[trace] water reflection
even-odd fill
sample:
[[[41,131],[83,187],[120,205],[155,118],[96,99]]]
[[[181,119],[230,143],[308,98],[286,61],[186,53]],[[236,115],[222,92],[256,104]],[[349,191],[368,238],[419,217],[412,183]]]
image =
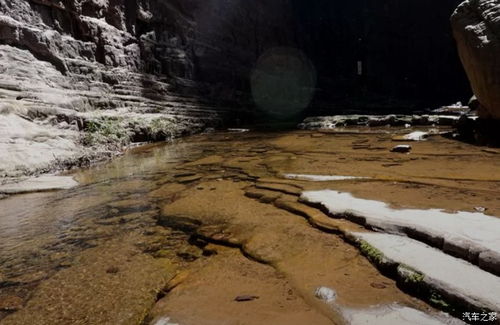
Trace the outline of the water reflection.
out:
[[[171,182],[177,170],[176,166],[183,162],[196,159],[206,151],[207,142],[187,141],[180,141],[170,144],[156,144],[132,149],[124,155],[110,162],[72,173],[80,183],[80,187],[58,192],[36,193],[13,196],[0,201],[0,275],[8,280],[12,284],[20,284],[42,279],[58,269],[69,265],[72,256],[83,249],[98,245],[99,241],[136,228],[144,228],[155,223],[154,219],[161,197],[147,195],[162,185]],[[36,277],[30,278],[33,273]]]

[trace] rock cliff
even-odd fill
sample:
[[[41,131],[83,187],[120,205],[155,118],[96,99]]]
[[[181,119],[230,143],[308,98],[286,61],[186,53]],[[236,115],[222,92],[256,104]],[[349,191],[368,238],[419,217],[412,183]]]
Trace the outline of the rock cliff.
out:
[[[497,0],[467,0],[457,8],[452,17],[452,24],[455,38],[458,45],[459,54],[471,84],[473,90],[480,104],[478,109],[480,117],[486,119],[500,120],[500,2]]]
[[[8,174],[14,171],[28,172],[45,167],[56,158],[61,162],[88,155],[83,151],[82,143],[92,148],[126,144],[131,141],[162,139],[196,131],[219,123],[230,114],[241,117],[249,106],[248,75],[258,57],[268,48],[287,45],[292,42],[291,11],[286,0],[267,1],[181,0],[0,0],[0,151],[0,174]]]
[[[469,97],[469,89],[454,47],[447,18],[461,0],[441,0],[437,6],[434,0],[388,1],[382,5],[376,0],[331,1],[272,0],[0,0],[0,165],[0,175],[19,172],[28,173],[59,164],[65,164],[107,150],[114,152],[130,142],[165,139],[219,125],[225,120],[249,120],[256,111],[250,87],[257,83],[257,104],[284,107],[286,119],[293,104],[299,108],[294,114],[301,117],[303,107],[314,97],[312,106],[330,115],[347,108],[381,113],[383,109],[401,112],[404,108],[427,107],[454,102]],[[498,74],[489,70],[477,75],[475,71],[487,69],[483,62],[496,62],[498,34],[492,31],[498,26],[497,1],[476,0],[462,5],[455,15],[455,31],[466,67],[483,109],[483,115],[493,116],[498,97]],[[476,42],[486,37],[480,48],[475,50]],[[292,70],[300,62],[298,71]]]

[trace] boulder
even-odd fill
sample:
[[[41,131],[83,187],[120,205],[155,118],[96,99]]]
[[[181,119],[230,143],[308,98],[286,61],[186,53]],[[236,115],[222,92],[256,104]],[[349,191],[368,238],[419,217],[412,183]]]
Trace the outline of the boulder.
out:
[[[466,0],[454,12],[451,19],[454,36],[456,40],[460,57],[471,84],[474,93],[480,105],[478,105],[478,113],[481,118],[500,120],[500,2],[497,0]]]

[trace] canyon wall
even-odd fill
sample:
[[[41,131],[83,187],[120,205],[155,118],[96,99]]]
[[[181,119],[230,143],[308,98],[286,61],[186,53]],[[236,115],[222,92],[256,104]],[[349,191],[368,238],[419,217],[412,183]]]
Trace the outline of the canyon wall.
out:
[[[470,81],[473,90],[479,102],[478,111],[481,118],[487,119],[500,120],[500,2],[497,0],[469,0],[462,3],[454,13],[451,20],[461,59]]]
[[[286,0],[278,0],[268,4],[264,1],[235,1],[213,0],[209,1],[191,0],[185,1],[171,0],[0,0],[0,42],[14,47],[28,50],[38,60],[48,62],[64,75],[80,76],[91,81],[101,81],[111,85],[119,81],[113,68],[121,68],[129,72],[136,72],[164,77],[164,81],[189,87],[189,81],[206,81],[226,84],[236,88],[262,52],[270,47],[290,44],[291,14]]]
[[[449,16],[460,0],[424,0],[398,1],[354,0],[350,2],[334,0],[317,0],[313,2],[297,0],[0,0],[0,153],[0,175],[13,170],[28,172],[53,165],[55,159],[60,163],[86,155],[85,149],[120,147],[131,142],[166,139],[219,125],[225,120],[250,122],[256,114],[263,114],[255,106],[250,85],[258,84],[257,102],[283,107],[286,118],[289,106],[298,106],[294,117],[300,117],[301,109],[314,97],[307,114],[335,114],[351,109],[385,113],[447,104],[470,97],[470,89],[457,55],[449,24]],[[484,107],[490,105],[480,83],[473,81],[473,86]],[[295,62],[301,62],[301,71],[294,71]],[[462,57],[474,57],[461,50]],[[469,3],[495,3],[487,0]],[[269,55],[268,49],[278,49]]]
[[[228,0],[0,0],[0,153],[0,174],[16,166],[30,170],[42,168],[56,157],[60,160],[69,159],[82,149],[81,142],[89,147],[167,138],[197,131],[208,126],[220,124],[225,118],[245,117],[245,110],[252,110],[248,87],[248,76],[259,56],[269,48],[289,45],[293,42],[291,10],[287,0],[264,1]]]

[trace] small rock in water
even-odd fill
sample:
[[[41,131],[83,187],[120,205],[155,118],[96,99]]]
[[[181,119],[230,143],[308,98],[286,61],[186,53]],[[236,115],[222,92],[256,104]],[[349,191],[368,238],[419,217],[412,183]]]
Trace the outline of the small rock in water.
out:
[[[487,208],[478,206],[479,207],[475,207],[474,210],[476,210],[478,212],[484,212],[488,209]]]
[[[242,296],[237,296],[234,300],[238,302],[252,301],[259,298],[258,296],[250,295],[240,295]]]
[[[397,145],[391,149],[391,152],[406,153],[410,152],[412,148],[410,145]]]
[[[315,296],[319,299],[320,299],[328,303],[332,302],[336,299],[337,295],[335,291],[336,290],[331,289],[327,287],[318,287],[315,292]]]

